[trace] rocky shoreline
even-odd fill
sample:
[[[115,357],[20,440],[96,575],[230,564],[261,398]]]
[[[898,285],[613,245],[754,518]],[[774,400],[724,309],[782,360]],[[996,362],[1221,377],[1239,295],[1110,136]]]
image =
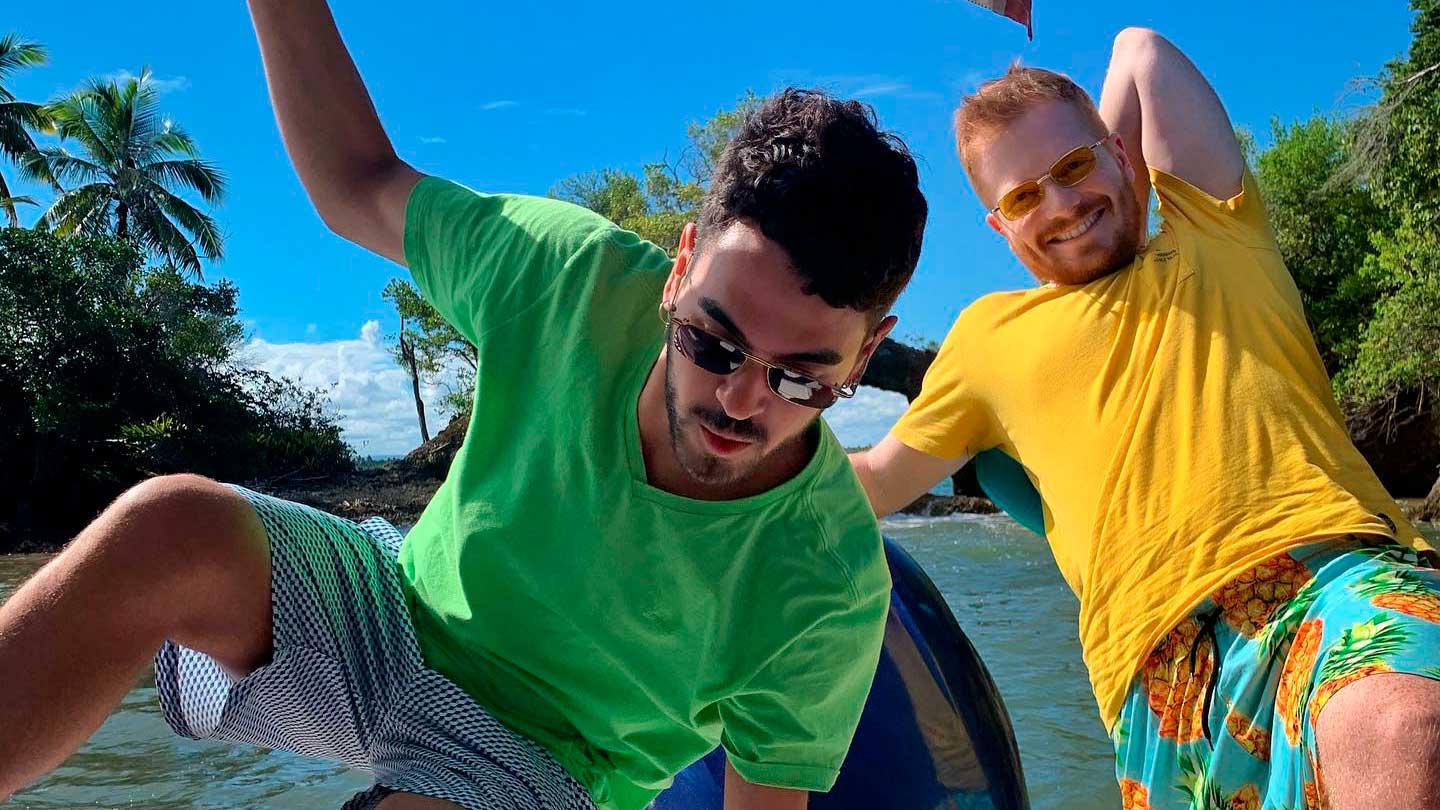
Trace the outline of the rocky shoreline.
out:
[[[341,476],[311,481],[258,481],[247,484],[257,490],[355,520],[379,516],[398,526],[411,525],[417,520],[441,483],[464,437],[465,423],[457,418],[436,436],[404,457]],[[996,514],[999,509],[988,499],[965,494],[942,496],[926,494],[900,511],[910,515],[934,517],[956,514]],[[1400,503],[1411,520],[1440,522],[1440,480],[1425,498],[1400,499]],[[66,538],[27,537],[23,542],[10,546],[16,552],[41,552],[57,550]]]

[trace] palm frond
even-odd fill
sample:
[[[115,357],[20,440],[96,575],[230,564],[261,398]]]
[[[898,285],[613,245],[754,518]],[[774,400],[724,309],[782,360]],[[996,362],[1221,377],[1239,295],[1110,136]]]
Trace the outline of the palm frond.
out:
[[[193,235],[193,243],[197,246],[204,257],[213,261],[223,258],[223,238],[214,219],[162,187],[155,186],[151,192],[151,197],[163,212],[169,216],[178,226]]]
[[[48,227],[61,237],[78,233],[87,234],[102,233],[109,229],[114,201],[109,184],[97,183],[64,192],[57,197],[43,216]]]
[[[23,204],[36,205],[34,199],[28,196],[11,196],[9,188],[4,176],[0,173],[0,212],[4,213],[6,219],[11,227],[18,227],[20,223],[16,206]]]
[[[21,40],[18,33],[10,33],[0,39],[0,82],[6,79],[14,72],[24,68],[34,67],[44,64],[49,56],[44,46],[32,41]],[[14,99],[12,95],[5,100]]]
[[[26,175],[34,179],[73,184],[92,183],[108,177],[104,167],[84,158],[73,155],[61,147],[45,147],[33,150],[21,156],[19,163],[22,170]]]
[[[110,165],[121,162],[97,124],[101,124],[100,98],[88,87],[47,105],[45,111],[54,123],[56,132],[62,140],[72,140],[77,142],[82,150],[97,164]]]
[[[0,106],[0,152],[11,159],[18,161],[22,155],[34,149],[36,145],[28,130],[25,118],[16,111],[6,109],[15,103]]]
[[[199,279],[203,280],[203,269],[200,262],[200,257],[191,241],[165,213],[153,198],[146,198],[132,209],[134,232],[139,242],[148,250],[166,259],[180,269],[190,271]]]
[[[168,186],[179,186],[193,190],[209,203],[216,204],[222,200],[226,186],[226,177],[213,163],[194,158],[182,160],[165,160],[152,162],[141,167],[140,171],[147,179]]]
[[[167,125],[167,129],[154,138],[154,144],[160,154],[178,154],[196,158],[199,154],[198,147],[191,136],[178,125],[172,121]]]

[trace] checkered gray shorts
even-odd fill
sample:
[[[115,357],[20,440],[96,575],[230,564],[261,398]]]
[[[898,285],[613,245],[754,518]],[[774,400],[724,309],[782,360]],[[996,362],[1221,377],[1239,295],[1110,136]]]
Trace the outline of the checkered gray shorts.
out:
[[[236,682],[210,657],[168,641],[155,658],[157,689],[167,722],[176,733],[187,737],[244,743],[338,762],[373,773],[377,786],[353,798],[345,807],[354,810],[371,807],[392,792],[403,791],[451,801],[469,810],[594,810],[589,794],[538,743],[508,730],[451,681],[423,664],[400,584],[396,558],[403,538],[392,525],[376,517],[359,524],[308,507],[235,487],[254,507],[268,532],[272,560],[273,656],[270,662]]]

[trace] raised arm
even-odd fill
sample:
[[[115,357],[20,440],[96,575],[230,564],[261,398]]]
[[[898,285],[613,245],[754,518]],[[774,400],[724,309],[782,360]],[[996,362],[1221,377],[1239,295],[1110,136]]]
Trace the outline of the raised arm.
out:
[[[890,433],[878,444],[868,450],[850,454],[850,460],[877,516],[882,517],[903,508],[963,467],[969,458],[942,459],[911,448]]]
[[[1219,199],[1228,199],[1241,191],[1244,159],[1231,123],[1215,91],[1190,60],[1170,42],[1151,29],[1125,28],[1116,38],[1098,110],[1112,131],[1120,135],[1136,171],[1135,190],[1144,210],[1149,191],[1147,164],[1173,175]]]
[[[342,41],[325,0],[250,0],[249,4],[261,50],[269,89],[284,143],[304,187],[321,218],[337,234],[404,265],[404,211],[410,193],[422,175],[399,158],[383,128],[355,66]]]

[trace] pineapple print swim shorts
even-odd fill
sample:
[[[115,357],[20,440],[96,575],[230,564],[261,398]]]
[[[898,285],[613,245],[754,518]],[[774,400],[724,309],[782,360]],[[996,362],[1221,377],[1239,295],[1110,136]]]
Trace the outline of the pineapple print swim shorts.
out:
[[[1265,563],[1225,584],[1158,644],[1135,679],[1112,735],[1124,810],[1176,810],[1194,808],[1284,808],[1320,810],[1323,790],[1316,777],[1314,722],[1329,699],[1343,687],[1372,673],[1398,672],[1440,679],[1440,572],[1422,565],[1412,550],[1393,544],[1378,545],[1351,538],[1304,545]]]

